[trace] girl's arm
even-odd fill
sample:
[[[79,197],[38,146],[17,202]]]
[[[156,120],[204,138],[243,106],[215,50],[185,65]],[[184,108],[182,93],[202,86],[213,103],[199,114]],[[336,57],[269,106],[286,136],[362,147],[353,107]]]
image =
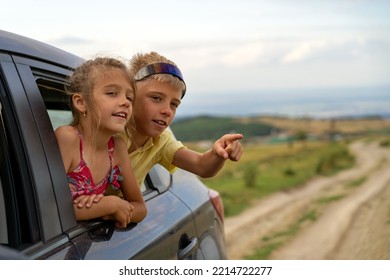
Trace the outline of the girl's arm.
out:
[[[243,150],[239,140],[243,138],[243,134],[226,134],[215,142],[212,149],[202,154],[189,149],[179,149],[175,154],[173,162],[173,165],[198,175],[201,177],[206,178],[216,175],[222,168],[226,160],[229,159],[235,161],[239,160],[243,152]]]
[[[74,206],[77,221],[88,220],[96,218],[110,219],[116,221],[116,226],[120,228],[126,228],[131,221],[132,213],[134,208],[128,201],[124,200],[117,196],[112,195],[108,196],[103,196],[98,203],[94,203],[91,207],[87,208],[88,207],[79,208],[75,203]]]
[[[115,141],[115,153],[114,157],[121,168],[121,171],[123,179],[120,183],[121,183],[121,188],[124,199],[131,203],[134,207],[131,220],[133,222],[140,222],[146,217],[147,211],[146,205],[143,198],[140,188],[135,177],[131,163],[127,152],[127,148],[125,143],[122,138],[116,136]]]
[[[65,169],[67,174],[70,170],[72,165],[73,159],[79,152],[79,139],[73,127],[67,125],[59,127],[55,130],[55,134],[60,151]]]
[[[73,205],[77,220],[87,220],[96,218],[111,219],[116,221],[116,225],[121,228],[125,228],[132,219],[132,212],[134,208],[130,203],[116,196],[110,196],[104,197],[100,196],[94,196],[94,199],[91,200],[92,197],[83,196],[75,200]],[[79,146],[80,142],[79,138],[75,132],[73,127],[69,126],[63,126],[56,129],[55,133],[63,161],[66,173],[70,172],[73,167],[72,165],[76,165],[79,159],[79,152],[80,154]]]

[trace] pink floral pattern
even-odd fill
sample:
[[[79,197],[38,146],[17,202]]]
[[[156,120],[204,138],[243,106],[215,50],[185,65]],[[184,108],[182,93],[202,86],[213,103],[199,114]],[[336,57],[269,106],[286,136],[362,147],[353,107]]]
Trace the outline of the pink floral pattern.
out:
[[[108,186],[109,185],[115,189],[121,188],[119,182],[123,180],[120,167],[118,165],[114,166],[111,170],[103,180],[97,184],[94,183],[90,170],[82,155],[82,136],[78,133],[80,137],[80,154],[81,160],[77,167],[71,172],[67,174],[69,184],[72,197],[73,200],[82,195],[103,194]],[[112,166],[113,155],[114,149],[114,141],[111,137],[108,146],[108,152],[110,163],[111,168]]]

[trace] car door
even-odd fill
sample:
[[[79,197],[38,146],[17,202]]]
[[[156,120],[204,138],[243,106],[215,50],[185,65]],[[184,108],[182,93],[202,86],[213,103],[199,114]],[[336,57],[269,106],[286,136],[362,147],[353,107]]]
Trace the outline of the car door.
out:
[[[56,207],[58,214],[58,223],[62,230],[75,246],[64,249],[46,253],[40,258],[69,258],[92,259],[127,259],[131,258],[158,259],[197,258],[197,239],[191,210],[179,199],[168,191],[171,183],[171,175],[156,167],[150,174],[143,190],[148,209],[148,215],[145,220],[138,224],[132,224],[125,230],[115,229],[113,223],[96,220],[88,222],[75,223],[74,214],[65,173],[53,130],[59,125],[69,123],[71,117],[68,98],[64,92],[65,75],[67,71],[63,69],[32,60],[18,58],[16,67],[21,79],[22,84],[25,89],[29,105],[36,121],[36,125],[42,150],[40,154],[46,157],[42,160],[50,176],[50,184],[42,182],[36,186],[37,197],[38,201],[44,201],[47,192],[52,192],[56,205],[49,209],[42,207],[42,212],[53,212]]]
[[[88,237],[84,234],[76,237],[72,240],[82,253],[84,259],[167,259],[192,259],[201,258],[201,254],[198,254],[198,239],[197,239],[191,211],[183,202],[167,190],[161,192],[163,186],[158,184],[163,183],[159,167],[155,167],[152,171],[145,184],[147,185],[143,193],[145,198],[148,210],[148,215],[143,221],[137,224],[131,224],[125,229],[116,229],[112,223],[105,223],[88,232]],[[170,178],[170,173],[162,175],[168,175]],[[167,189],[169,185],[164,186]]]
[[[73,247],[63,229],[76,225],[73,213],[73,224],[71,219],[60,219],[60,211],[67,211],[72,215],[65,207],[59,210],[57,200],[61,193],[55,193],[52,187],[52,175],[48,167],[44,146],[49,142],[41,142],[47,135],[41,134],[37,125],[43,116],[43,122],[46,114],[39,111],[33,112],[27,93],[30,89],[19,80],[25,74],[32,78],[31,71],[25,63],[15,64],[16,58],[8,54],[0,53],[0,92],[1,122],[0,135],[2,144],[0,150],[1,158],[1,190],[2,194],[0,198],[1,208],[1,244],[8,246],[22,252],[27,256],[36,258],[54,249]],[[70,204],[68,209],[72,209]]]

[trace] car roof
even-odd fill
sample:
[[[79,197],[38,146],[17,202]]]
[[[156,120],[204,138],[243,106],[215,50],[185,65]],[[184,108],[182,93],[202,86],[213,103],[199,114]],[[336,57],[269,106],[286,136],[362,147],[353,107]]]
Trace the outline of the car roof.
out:
[[[6,31],[0,29],[0,52],[4,52],[21,55],[25,57],[32,58],[56,64],[60,66],[64,66],[67,68],[74,68],[81,64],[85,60],[80,57],[45,43],[26,37]]]

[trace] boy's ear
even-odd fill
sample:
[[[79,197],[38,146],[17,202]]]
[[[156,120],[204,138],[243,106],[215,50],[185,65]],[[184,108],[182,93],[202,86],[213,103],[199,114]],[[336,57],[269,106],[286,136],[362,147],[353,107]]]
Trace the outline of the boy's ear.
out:
[[[77,94],[77,93],[72,95],[72,100],[74,108],[76,108],[79,112],[84,113],[86,113],[87,109],[86,101],[85,100],[82,96],[81,94]]]

